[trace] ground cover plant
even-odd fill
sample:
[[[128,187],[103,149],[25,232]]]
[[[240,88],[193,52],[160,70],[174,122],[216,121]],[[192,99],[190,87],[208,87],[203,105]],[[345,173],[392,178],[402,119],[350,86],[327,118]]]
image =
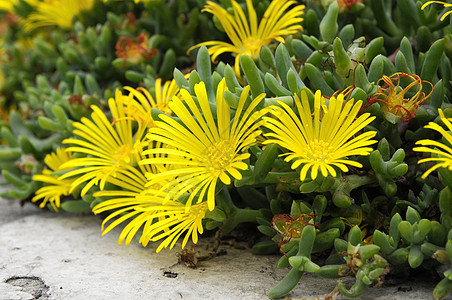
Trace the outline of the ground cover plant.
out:
[[[361,295],[369,285],[378,286],[389,276],[406,276],[414,271],[433,272],[440,278],[432,292],[435,299],[445,298],[452,290],[452,83],[452,41],[451,4],[440,1],[410,0],[273,0],[169,1],[147,0],[124,1],[108,0],[0,0],[0,169],[11,188],[1,197],[33,202],[52,211],[89,212],[103,216],[103,235],[122,223],[119,244],[159,242],[158,250],[196,242],[205,231],[227,233],[243,223],[262,232],[261,240],[252,247],[256,254],[281,253],[278,268],[291,268],[286,277],[269,291],[270,298],[279,298],[290,292],[308,271],[337,281],[337,292],[352,298]],[[340,279],[352,275],[356,282],[348,287]]]

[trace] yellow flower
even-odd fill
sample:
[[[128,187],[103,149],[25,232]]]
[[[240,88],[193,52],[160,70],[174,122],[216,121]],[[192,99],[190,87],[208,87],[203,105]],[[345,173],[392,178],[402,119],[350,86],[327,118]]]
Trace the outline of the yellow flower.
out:
[[[34,11],[23,20],[24,24],[24,31],[30,31],[40,27],[51,26],[57,26],[66,29],[70,29],[72,26],[72,21],[74,17],[79,15],[83,11],[90,10],[93,6],[96,0],[43,0],[39,1],[35,0],[26,0],[27,3],[34,8]]]
[[[295,101],[299,117],[295,113],[292,108],[281,102],[282,107],[275,107],[273,113],[277,118],[265,117],[266,125],[272,132],[265,134],[269,139],[264,142],[265,144],[274,143],[290,151],[286,155],[285,161],[295,160],[291,167],[295,169],[303,164],[300,175],[300,180],[304,181],[307,176],[307,172],[311,168],[311,178],[316,179],[319,169],[323,176],[331,175],[336,176],[335,166],[345,172],[349,171],[347,165],[362,167],[360,163],[345,158],[354,155],[368,155],[372,150],[369,145],[374,144],[376,140],[369,140],[376,135],[376,131],[369,131],[354,137],[358,132],[375,119],[367,113],[356,118],[362,105],[362,101],[355,102],[349,101],[343,104],[344,95],[340,94],[337,98],[330,97],[328,107],[323,107],[323,115],[321,110],[323,99],[319,90],[315,93],[314,111],[313,117],[306,93],[301,92],[301,100],[295,94]]]
[[[172,248],[181,235],[187,231],[181,247],[184,248],[191,234],[194,243],[197,243],[198,237],[198,233],[203,234],[202,221],[207,210],[207,203],[205,202],[191,206],[187,212],[184,204],[176,201],[168,201],[163,205],[165,194],[164,192],[157,196],[150,194],[146,194],[147,191],[145,187],[146,179],[142,171],[139,176],[130,177],[131,174],[119,174],[112,182],[123,190],[101,191],[94,194],[95,197],[109,197],[109,199],[102,202],[94,207],[93,212],[96,214],[111,210],[115,210],[102,222],[102,236],[120,224],[129,221],[122,231],[119,237],[118,243],[128,245],[137,232],[142,228],[143,233],[138,241],[145,246],[151,241],[156,241],[165,237],[165,239],[158,248],[157,252],[168,245]]]
[[[88,181],[82,192],[82,197],[95,183],[96,185],[100,182],[100,190],[104,188],[105,184],[111,177],[115,177],[118,173],[127,172],[137,173],[138,171],[132,166],[136,163],[138,153],[142,150],[146,127],[139,123],[136,129],[134,129],[134,117],[127,113],[123,101],[128,96],[123,96],[120,91],[116,91],[116,97],[109,100],[109,107],[113,117],[113,123],[110,122],[98,106],[92,106],[93,113],[91,115],[92,121],[87,118],[82,118],[80,122],[76,122],[72,125],[76,128],[73,133],[80,138],[70,138],[63,141],[64,144],[73,144],[66,150],[73,152],[87,155],[87,157],[74,158],[63,165],[64,167],[74,169],[59,178],[62,179],[78,176],[71,187],[73,189],[84,182]]]
[[[421,8],[422,10],[429,5],[432,4],[436,3],[437,4],[442,4],[445,8],[448,7],[452,7],[452,4],[449,4],[445,2],[441,1],[427,1]],[[452,13],[452,10],[450,10],[443,14],[443,15],[440,20],[443,21],[448,15]]]
[[[162,90],[162,79],[158,78],[155,82],[155,98],[145,89],[140,87],[136,89],[129,87],[124,87],[130,94],[130,98],[124,102],[130,114],[134,116],[138,121],[143,123],[150,120],[151,112],[151,108],[155,108],[170,116],[172,112],[168,105],[172,97],[178,94],[179,89],[174,79],[165,83]],[[133,98],[134,96],[138,101]]]
[[[160,142],[175,149],[155,148],[144,151],[152,157],[142,161],[143,164],[162,164],[173,165],[173,169],[149,176],[149,186],[168,180],[159,190],[169,192],[165,197],[165,201],[178,198],[185,193],[191,193],[186,203],[186,211],[190,207],[195,196],[199,196],[197,203],[202,202],[207,192],[208,209],[213,210],[215,205],[215,192],[218,179],[226,185],[231,183],[231,176],[240,180],[242,176],[239,170],[246,170],[249,166],[242,161],[246,159],[251,155],[242,151],[256,142],[256,137],[262,133],[258,128],[262,123],[262,121],[255,122],[266,112],[262,110],[253,114],[253,110],[264,99],[264,93],[255,98],[247,108],[244,107],[250,89],[249,86],[245,87],[241,95],[234,119],[231,123],[230,108],[224,99],[223,95],[226,89],[224,78],[219,84],[217,88],[216,100],[208,99],[205,84],[201,82],[195,86],[196,101],[184,88],[180,92],[184,103],[175,95],[169,105],[172,111],[180,119],[180,123],[168,116],[160,114],[159,118],[163,121],[156,121],[156,127],[150,128],[148,136],[149,140]],[[212,102],[216,104],[216,118],[214,118],[210,106]],[[156,154],[163,157],[152,158]]]
[[[159,246],[156,251],[158,253],[164,248],[170,247],[171,250],[179,238],[185,233],[185,236],[182,242],[182,248],[184,248],[191,234],[193,243],[197,243],[198,239],[198,235],[203,233],[202,219],[205,217],[205,214],[208,209],[208,203],[204,202],[191,206],[187,212],[186,205],[176,201],[169,201],[164,205],[145,208],[140,208],[146,211],[158,211],[165,210],[161,213],[164,217],[145,229],[140,240],[145,247],[149,241],[156,241],[165,238],[165,239]]]
[[[134,3],[147,2],[162,2],[162,0],[134,0]],[[112,0],[103,0],[103,2],[107,2]],[[117,1],[122,1],[120,0],[114,0]]]
[[[120,197],[107,200],[97,205],[93,210],[95,214],[114,209],[118,209],[109,215],[104,221],[102,225],[103,235],[124,221],[130,220],[121,233],[118,242],[120,244],[124,241],[127,246],[140,228],[144,228],[139,241],[144,247],[151,241],[164,240],[159,246],[156,251],[157,253],[169,246],[171,250],[179,238],[186,232],[182,244],[183,249],[191,235],[193,243],[197,243],[198,239],[198,235],[203,233],[202,221],[208,208],[207,201],[191,206],[187,212],[185,204],[175,201],[169,201],[162,205],[163,197],[151,196],[141,196],[139,197],[131,192],[123,191],[103,191],[95,194],[97,196],[115,195]],[[115,217],[119,217],[105,228],[103,227]]]
[[[72,156],[65,148],[58,148],[55,152],[47,155],[44,160],[45,164],[52,170],[44,169],[41,175],[34,175],[32,179],[35,181],[40,181],[48,184],[36,191],[35,195],[32,199],[33,202],[43,199],[39,206],[42,208],[49,202],[56,212],[60,206],[60,196],[69,196],[73,179],[67,179],[65,180],[59,179],[54,175],[52,176],[53,172],[67,170],[67,168],[62,167],[63,163],[71,160]]]
[[[232,44],[220,41],[210,41],[198,44],[190,48],[188,52],[202,45],[209,46],[209,54],[212,55],[212,62],[215,62],[217,57],[221,54],[227,52],[231,52],[236,54],[235,64],[234,68],[237,76],[240,76],[239,60],[241,55],[247,54],[254,59],[258,58],[262,46],[270,44],[274,40],[284,43],[283,36],[293,34],[303,29],[299,23],[303,20],[302,16],[305,5],[295,5],[298,1],[276,0],[272,1],[265,12],[258,26],[258,22],[256,12],[252,4],[252,0],[246,0],[249,19],[248,21],[242,8],[235,0],[231,0],[233,11],[233,16],[225,9],[212,1],[208,1],[203,11],[211,13],[218,19],[227,35],[231,39]],[[284,14],[287,9],[288,11]]]
[[[129,220],[129,222],[122,231],[119,237],[118,243],[121,244],[125,241],[125,245],[128,245],[139,229],[143,226],[150,226],[154,219],[154,212],[148,212],[138,211],[137,209],[143,206],[146,207],[151,205],[155,205],[154,202],[149,201],[150,197],[136,198],[146,191],[145,185],[147,180],[142,169],[142,172],[128,172],[120,173],[110,181],[122,190],[106,190],[97,192],[93,195],[96,197],[108,197],[108,199],[100,203],[93,208],[93,212],[96,214],[111,210],[116,210],[103,220],[102,226],[103,236],[115,227],[124,222]],[[108,222],[117,217],[116,219],[105,228],[105,226]]]
[[[436,155],[437,157],[424,158],[418,161],[418,164],[428,162],[437,163],[430,168],[421,176],[424,180],[428,175],[434,171],[439,168],[446,168],[450,171],[452,171],[452,150],[449,146],[439,142],[427,139],[416,141],[416,145],[420,145],[423,147],[417,147],[413,148],[414,151],[431,153]],[[436,123],[432,122],[425,126],[425,128],[431,129],[436,131],[440,133],[446,140],[449,144],[452,144],[452,134],[449,132],[452,131],[452,127],[451,118],[446,118],[442,110],[438,109],[441,120],[446,126],[448,128],[448,132],[442,127]],[[433,147],[435,148],[424,147],[429,146]]]
[[[363,109],[377,102],[383,103],[383,111],[387,120],[394,124],[401,118],[403,122],[407,123],[408,121],[416,116],[417,109],[423,104],[425,100],[429,98],[433,90],[433,86],[430,82],[422,80],[418,75],[413,75],[401,72],[399,72],[389,76],[384,75],[377,83],[377,92],[369,99],[367,104]],[[430,93],[426,96],[422,89],[423,83],[429,84],[432,87]],[[401,86],[401,79],[411,81],[403,90]],[[413,96],[405,99],[405,95],[413,92]],[[379,84],[383,81],[383,85]]]
[[[13,12],[14,10],[14,5],[16,5],[18,1],[19,0],[0,0],[0,11]]]

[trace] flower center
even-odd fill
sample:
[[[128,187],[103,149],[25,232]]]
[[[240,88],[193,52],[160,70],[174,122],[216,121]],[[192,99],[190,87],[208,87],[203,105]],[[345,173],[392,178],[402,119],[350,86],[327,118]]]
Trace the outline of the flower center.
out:
[[[172,114],[172,110],[169,107],[168,102],[159,102],[156,104],[156,108],[162,112],[168,115],[170,115]]]
[[[317,162],[319,162],[328,163],[333,157],[331,153],[334,151],[333,147],[328,144],[330,143],[324,142],[325,141],[315,139],[314,141],[309,144],[309,148],[306,151],[307,156],[313,158],[311,159]]]
[[[263,44],[262,41],[253,37],[249,37],[243,41],[243,49],[244,54],[246,54],[250,55],[253,59],[257,59],[259,58],[259,54],[262,44]]]
[[[121,145],[117,150],[115,154],[112,157],[115,164],[121,164],[122,162],[129,163],[130,163],[130,158],[131,148],[127,145]]]
[[[397,114],[398,109],[399,111],[400,106],[406,106],[403,104],[409,104],[409,102],[407,103],[403,103],[405,102],[403,96],[405,96],[401,93],[397,93],[397,92],[392,95],[389,96],[388,99],[387,107],[388,111],[393,112],[391,113]]]
[[[194,220],[201,219],[203,219],[208,208],[208,204],[207,202],[203,202],[195,205],[192,205],[190,208],[189,215],[190,213],[190,218]]]
[[[234,155],[234,152],[230,144],[230,140],[224,140],[214,144],[210,145],[205,152],[205,160],[210,172],[213,173],[222,172],[229,166]]]

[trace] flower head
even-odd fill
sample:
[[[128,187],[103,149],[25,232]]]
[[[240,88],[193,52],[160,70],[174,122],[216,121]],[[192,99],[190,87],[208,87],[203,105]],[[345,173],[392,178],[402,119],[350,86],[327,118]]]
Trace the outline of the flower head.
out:
[[[93,208],[93,212],[96,214],[111,210],[115,210],[102,222],[102,227],[103,235],[107,233],[116,226],[127,221],[128,223],[121,232],[118,242],[120,244],[125,241],[125,244],[128,245],[137,232],[142,228],[142,234],[139,240],[145,247],[150,241],[164,240],[157,249],[157,253],[163,248],[169,247],[173,248],[180,236],[186,233],[182,243],[183,249],[191,235],[193,243],[197,243],[198,237],[198,233],[203,234],[202,220],[207,210],[207,202],[203,202],[199,204],[193,205],[186,211],[186,205],[179,202],[170,200],[163,204],[165,196],[164,192],[157,196],[150,194],[146,194],[145,183],[146,179],[143,173],[138,177],[139,185],[135,183],[137,179],[126,174],[119,174],[114,183],[123,190],[102,191],[94,193],[96,197],[110,197]]]
[[[452,4],[449,4],[445,2],[441,1],[429,1],[424,4],[423,4],[421,8],[422,10],[426,8],[428,5],[436,3],[436,4],[440,4],[444,6],[445,8],[448,7],[452,7]],[[440,20],[443,21],[448,15],[452,13],[452,10],[450,10],[443,14]]]
[[[12,12],[14,11],[14,7],[18,2],[18,0],[0,0],[0,11]]]
[[[263,123],[257,120],[266,112],[262,111],[251,113],[262,100],[265,94],[256,97],[246,109],[245,104],[249,91],[249,86],[245,87],[241,95],[234,119],[231,123],[230,107],[225,101],[223,95],[226,89],[224,78],[219,84],[217,88],[216,100],[208,99],[205,83],[201,82],[195,86],[196,101],[184,88],[180,92],[180,98],[175,95],[169,105],[174,114],[179,118],[181,123],[166,115],[159,115],[160,121],[156,121],[156,127],[150,128],[148,136],[149,140],[163,143],[174,148],[155,148],[144,151],[148,155],[161,155],[162,157],[151,158],[143,160],[141,164],[164,164],[173,165],[173,169],[149,176],[149,186],[168,180],[169,182],[163,185],[160,190],[168,192],[164,200],[175,199],[186,193],[192,193],[187,201],[187,211],[195,197],[199,195],[198,202],[202,202],[207,193],[208,208],[212,211],[215,205],[215,191],[218,180],[227,185],[231,183],[231,177],[238,179],[242,178],[240,171],[249,168],[243,161],[251,155],[242,151],[256,142],[256,137],[262,132],[257,128]],[[211,109],[211,103],[216,103],[216,114],[215,119]]]
[[[162,89],[162,79],[158,78],[155,82],[155,97],[152,96],[150,92],[145,89],[140,87],[136,89],[129,87],[125,87],[123,88],[129,92],[129,98],[125,100],[125,104],[129,112],[138,120],[143,123],[150,119],[151,113],[151,109],[155,108],[166,114],[171,115],[172,111],[169,107],[169,103],[172,97],[178,94],[179,90],[175,81],[175,80],[165,82]]]
[[[133,64],[136,64],[145,60],[148,60],[157,54],[157,49],[153,49],[149,48],[148,42],[149,38],[148,34],[142,32],[140,35],[133,39],[125,36],[120,37],[115,46],[116,50],[116,56],[119,58],[123,58],[124,62],[128,61]]]
[[[312,226],[318,227],[318,225],[315,225],[315,216],[311,214],[301,213],[295,218],[290,215],[286,214],[282,214],[276,215],[272,218],[271,224],[272,228],[278,232],[281,236],[280,242],[278,246],[281,248],[282,245],[288,242],[293,238],[299,239],[301,237],[303,229],[307,226],[311,225]]]
[[[142,226],[146,227],[151,225],[155,217],[155,211],[144,211],[136,210],[142,207],[154,206],[159,204],[158,198],[152,197],[144,197],[138,198],[138,196],[144,194],[146,189],[145,186],[147,180],[142,169],[140,172],[126,172],[120,173],[109,181],[121,189],[117,190],[105,190],[94,193],[95,197],[103,198],[107,197],[107,199],[95,206],[92,211],[96,214],[114,210],[110,215],[105,218],[102,224],[102,236],[120,224],[129,221],[122,231],[119,237],[118,243],[121,244],[125,241],[125,245],[128,245],[137,232]],[[108,224],[113,218],[115,221]]]
[[[43,160],[50,169],[44,169],[42,174],[36,175],[33,176],[33,180],[42,182],[48,184],[36,191],[35,195],[32,199],[33,202],[43,199],[39,206],[42,208],[49,202],[56,212],[60,206],[60,200],[61,196],[67,196],[70,194],[71,186],[74,180],[70,179],[58,179],[54,172],[68,170],[62,166],[64,163],[72,159],[72,155],[64,148],[59,148],[54,152],[47,155]]]
[[[162,218],[144,230],[141,241],[145,247],[149,241],[165,240],[159,245],[156,251],[158,253],[164,248],[170,247],[171,250],[179,238],[185,233],[185,236],[182,242],[182,248],[184,248],[191,235],[193,243],[197,243],[198,239],[198,235],[203,233],[202,221],[208,209],[208,202],[204,202],[191,206],[187,211],[185,204],[175,201],[170,201],[163,205],[153,207],[143,208],[144,211],[161,211]]]
[[[277,118],[265,117],[266,125],[272,132],[265,134],[269,139],[264,144],[275,143],[289,151],[284,161],[293,161],[292,170],[303,164],[300,175],[300,180],[304,181],[307,176],[307,172],[311,168],[311,178],[316,179],[319,170],[325,178],[329,173],[335,177],[337,173],[334,166],[345,172],[349,171],[347,165],[362,167],[360,163],[345,158],[354,155],[367,155],[373,150],[368,146],[377,142],[370,139],[376,135],[376,131],[370,131],[354,136],[376,118],[367,113],[357,117],[363,101],[349,101],[343,104],[343,95],[330,98],[328,106],[321,104],[323,98],[318,90],[315,95],[314,108],[314,115],[312,116],[308,99],[305,93],[301,92],[301,99],[295,94],[295,101],[299,116],[296,115],[292,108],[281,102],[281,107],[275,107],[274,114]]]
[[[26,31],[30,31],[40,27],[51,26],[57,26],[66,29],[70,29],[72,26],[72,21],[75,16],[79,15],[83,11],[90,10],[93,6],[96,0],[80,0],[76,1],[72,0],[43,0],[39,1],[35,0],[25,0],[28,4],[34,8],[34,11],[24,19],[24,28]]]
[[[418,161],[418,164],[428,162],[437,163],[430,168],[421,176],[424,180],[428,175],[434,171],[439,168],[446,168],[450,171],[452,171],[452,148],[446,144],[436,141],[428,139],[416,141],[416,145],[420,145],[420,147],[413,148],[414,151],[430,153],[436,155],[436,157],[425,158]],[[436,131],[442,135],[449,145],[452,144],[452,134],[449,132],[452,131],[452,127],[451,118],[446,118],[442,110],[438,109],[441,120],[447,127],[448,131],[436,123],[432,122],[425,126],[425,128],[431,129]],[[433,147],[431,148],[425,146],[427,146]]]
[[[160,2],[163,0],[134,0],[134,3],[138,3],[149,2]],[[104,2],[108,2],[110,0],[103,0]],[[115,0],[117,1],[119,0]]]
[[[387,120],[395,124],[400,118],[406,123],[416,116],[417,109],[423,104],[425,100],[429,98],[433,90],[433,87],[431,83],[427,81],[421,80],[419,76],[400,72],[398,72],[388,77],[385,75],[377,82],[377,92],[369,99],[367,104],[363,109],[377,102],[383,103],[383,111]],[[422,83],[430,84],[432,87],[431,92],[426,96],[424,92],[422,92]],[[401,79],[409,81],[404,89],[402,89],[401,84]],[[383,83],[382,87],[379,83]]]
[[[137,154],[142,150],[146,127],[142,124],[138,123],[137,129],[134,129],[134,118],[126,112],[124,102],[124,96],[117,90],[115,99],[109,99],[109,107],[113,117],[113,122],[110,122],[106,116],[98,106],[91,106],[93,112],[91,115],[92,121],[87,118],[82,118],[80,122],[72,123],[75,128],[73,132],[79,138],[70,138],[63,141],[64,144],[73,144],[66,150],[73,152],[86,155],[86,157],[73,158],[62,166],[73,169],[59,178],[62,179],[69,178],[73,176],[77,176],[72,188],[74,188],[84,182],[88,181],[82,192],[82,197],[95,183],[96,185],[100,182],[101,191],[110,177],[115,177],[118,173],[126,171],[133,172],[137,172],[133,166],[137,160]]]
[[[300,17],[303,13],[304,5],[297,5],[291,8],[297,1],[277,0],[273,0],[265,12],[259,25],[256,12],[252,4],[252,0],[246,0],[249,22],[246,18],[242,7],[235,0],[231,0],[233,11],[232,15],[225,9],[212,1],[208,1],[203,11],[210,12],[218,19],[227,35],[231,39],[232,44],[220,41],[208,41],[191,47],[188,51],[203,45],[210,47],[209,52],[214,62],[219,55],[226,52],[231,52],[236,54],[235,65],[235,72],[239,77],[240,73],[239,62],[240,56],[246,54],[254,59],[258,58],[262,46],[270,44],[274,40],[284,43],[283,36],[293,34],[303,29],[299,23],[304,19]],[[288,11],[284,14],[287,9]]]
[[[102,223],[103,236],[121,223],[127,223],[119,237],[118,243],[128,245],[141,228],[142,232],[139,242],[145,246],[151,241],[164,240],[158,248],[157,252],[166,247],[172,248],[181,236],[186,232],[182,245],[183,249],[191,235],[193,243],[197,243],[199,233],[203,233],[202,220],[207,210],[207,202],[191,206],[187,211],[185,204],[173,200],[165,201],[166,195],[165,191],[160,192],[146,187],[147,178],[145,174],[154,174],[171,169],[164,166],[156,166],[142,163],[136,171],[126,170],[109,179],[110,183],[115,185],[120,189],[98,191],[93,196],[107,199],[92,208],[95,214],[112,211]],[[154,188],[158,188],[166,182],[165,181],[155,184]],[[144,159],[144,152],[139,151],[140,160]],[[158,142],[156,146],[161,147]]]

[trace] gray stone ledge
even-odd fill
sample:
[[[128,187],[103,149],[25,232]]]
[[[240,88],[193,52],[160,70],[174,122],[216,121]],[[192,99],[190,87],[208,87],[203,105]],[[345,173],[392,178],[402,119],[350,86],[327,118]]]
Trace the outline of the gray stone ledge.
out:
[[[40,209],[28,203],[24,207],[20,207],[17,201],[0,199],[0,299],[267,299],[267,294],[274,285],[285,276],[288,270],[275,268],[280,256],[262,255],[253,255],[250,250],[241,250],[226,246],[222,246],[228,253],[199,263],[197,268],[193,269],[178,263],[177,253],[181,249],[164,250],[158,254],[155,253],[156,243],[144,248],[134,241],[128,246],[116,244],[120,229],[116,229],[102,237],[100,228],[101,220],[95,216],[85,216],[63,213],[54,213]],[[380,288],[369,288],[360,299],[432,299],[433,285],[420,282],[408,282],[398,286],[388,286]],[[322,299],[335,288],[335,281],[307,274],[288,296],[294,299]],[[32,285],[26,281],[15,281],[15,285],[4,282],[14,277],[41,279],[43,284]],[[203,249],[212,239],[201,239],[196,249]],[[34,298],[40,290],[43,295]]]

